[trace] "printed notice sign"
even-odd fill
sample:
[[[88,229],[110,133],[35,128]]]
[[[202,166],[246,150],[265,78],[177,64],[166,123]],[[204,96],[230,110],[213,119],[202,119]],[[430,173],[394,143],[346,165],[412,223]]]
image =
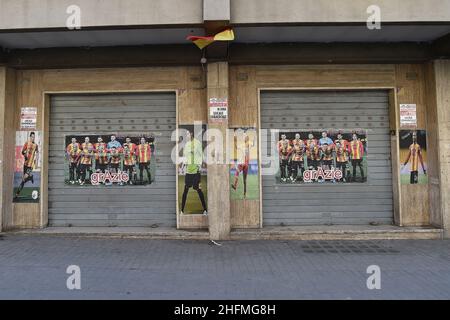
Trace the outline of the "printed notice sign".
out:
[[[403,128],[416,128],[417,126],[417,111],[416,104],[400,104],[400,126]]]
[[[36,129],[37,119],[37,108],[33,107],[22,107],[21,110],[20,122],[20,126],[21,130],[32,130]]]
[[[216,122],[223,122],[228,120],[228,100],[225,98],[210,98],[209,103],[209,116],[211,121]]]

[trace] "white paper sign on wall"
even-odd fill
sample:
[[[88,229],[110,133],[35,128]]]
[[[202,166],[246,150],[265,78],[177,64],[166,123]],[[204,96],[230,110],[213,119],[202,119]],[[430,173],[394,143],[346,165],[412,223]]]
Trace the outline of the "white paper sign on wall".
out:
[[[403,128],[410,128],[412,129],[417,128],[417,108],[416,104],[400,104],[400,127]]]
[[[216,122],[226,122],[228,119],[228,99],[226,98],[210,98],[209,101],[209,117],[211,121]]]
[[[32,130],[36,129],[37,121],[37,108],[33,107],[22,107],[21,110],[20,122],[20,126],[21,130]]]

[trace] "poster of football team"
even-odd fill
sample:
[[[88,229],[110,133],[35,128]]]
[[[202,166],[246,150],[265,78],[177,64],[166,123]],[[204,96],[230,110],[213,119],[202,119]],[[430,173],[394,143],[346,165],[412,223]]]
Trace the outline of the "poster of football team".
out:
[[[42,136],[40,131],[17,131],[16,134],[15,153],[14,188],[13,202],[35,203],[39,202],[40,196],[41,168],[41,159],[40,155],[41,149],[41,142]]]
[[[231,200],[252,200],[259,199],[258,158],[257,133],[256,128],[235,128],[229,130],[230,152],[231,156],[230,177],[231,188],[230,193]]]
[[[400,174],[401,184],[428,184],[427,171],[427,155],[426,132],[425,130],[400,130],[400,137],[399,141],[400,145]]]
[[[364,130],[322,130],[304,131],[287,130],[279,132],[279,139],[276,145],[276,150],[279,160],[279,168],[276,178],[277,183],[284,184],[315,183],[363,183],[367,181],[367,132]]]
[[[140,185],[147,185],[152,184],[155,180],[155,173],[156,169],[155,160],[156,149],[155,144],[155,137],[152,135],[127,135],[105,134],[98,134],[94,135],[69,135],[65,136],[65,183],[69,185],[80,186],[108,186],[117,185],[121,186]]]
[[[180,125],[178,128],[178,156],[179,160],[178,169],[178,196],[179,210],[180,214],[200,214],[207,215],[207,173],[206,156],[203,154],[208,142],[204,138],[207,128],[204,123],[199,125]]]

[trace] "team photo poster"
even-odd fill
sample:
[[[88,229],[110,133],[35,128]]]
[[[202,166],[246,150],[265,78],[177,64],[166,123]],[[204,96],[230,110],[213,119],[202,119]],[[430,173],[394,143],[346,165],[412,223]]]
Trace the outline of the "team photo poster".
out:
[[[230,171],[230,181],[231,185],[230,196],[232,200],[255,200],[259,199],[258,160],[257,132],[255,128],[235,128],[228,130],[229,134],[231,162]]]
[[[278,156],[279,162],[279,169],[276,175],[276,182],[282,184],[319,183],[363,183],[367,181],[367,132],[364,130],[321,130],[303,131],[289,130],[279,131],[278,140],[275,151]]]
[[[40,199],[41,167],[41,159],[40,155],[41,149],[41,142],[42,136],[40,131],[17,131],[16,134],[15,153],[14,189],[13,203],[38,203]]]
[[[207,170],[206,159],[204,155],[204,151],[207,145],[206,139],[202,139],[207,129],[207,125],[201,125],[182,125],[178,126],[178,156],[179,160],[178,171],[178,196],[179,210],[180,214],[200,214],[207,215]]]
[[[428,184],[427,169],[427,155],[426,132],[425,130],[400,130],[400,137],[399,141],[400,145],[400,172],[401,184]]]
[[[108,186],[117,185],[121,186],[142,185],[149,185],[155,181],[156,166],[155,159],[156,148],[155,145],[155,139],[153,135],[143,135],[93,134],[91,135],[69,135],[65,136],[65,142],[64,157],[65,161],[64,170],[64,177],[66,185],[81,186]]]

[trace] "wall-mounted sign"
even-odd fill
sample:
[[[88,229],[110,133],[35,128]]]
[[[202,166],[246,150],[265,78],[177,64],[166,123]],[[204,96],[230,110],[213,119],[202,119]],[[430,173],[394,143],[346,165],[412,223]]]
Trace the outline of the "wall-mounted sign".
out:
[[[417,126],[417,109],[416,104],[400,104],[400,127],[405,128],[416,128]]]
[[[34,130],[36,129],[37,117],[37,108],[33,107],[22,107],[21,110],[20,122],[20,126],[21,130]]]
[[[210,98],[209,101],[209,116],[211,121],[216,122],[224,122],[228,120],[228,99],[226,98]]]

